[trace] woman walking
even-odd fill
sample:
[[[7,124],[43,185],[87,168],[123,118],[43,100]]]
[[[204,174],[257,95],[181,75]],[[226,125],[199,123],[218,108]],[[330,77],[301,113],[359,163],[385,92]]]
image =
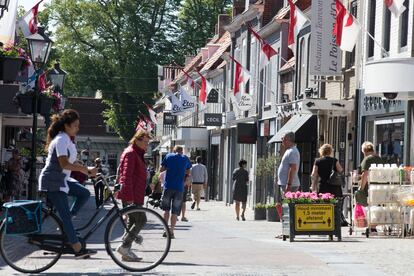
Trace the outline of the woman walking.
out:
[[[39,179],[39,191],[46,191],[48,200],[51,202],[58,212],[63,224],[63,228],[68,240],[74,251],[76,258],[82,258],[96,253],[96,251],[90,250],[83,248],[76,234],[72,221],[72,216],[76,215],[80,209],[87,201],[90,195],[90,191],[70,177],[71,171],[79,171],[91,177],[96,175],[96,169],[83,166],[76,162],[77,154],[76,146],[70,137],[75,137],[79,129],[79,115],[77,111],[70,109],[64,111],[59,115],[53,115],[51,124],[48,130],[46,146],[45,148],[48,152],[45,166],[42,170]],[[68,199],[68,194],[76,199],[69,209]]]
[[[241,159],[239,162],[239,168],[235,169],[233,173],[234,189],[233,195],[233,199],[236,203],[235,204],[236,219],[239,220],[240,210],[240,203],[242,203],[242,212],[241,217],[244,222],[245,220],[245,216],[246,204],[247,200],[248,186],[247,186],[249,179],[248,173],[246,169],[247,163],[245,160]]]

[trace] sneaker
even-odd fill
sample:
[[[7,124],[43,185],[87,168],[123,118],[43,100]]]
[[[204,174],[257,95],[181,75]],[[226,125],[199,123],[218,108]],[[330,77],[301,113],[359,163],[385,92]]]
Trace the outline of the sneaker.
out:
[[[241,217],[243,222],[244,221],[246,220],[243,214]]]
[[[141,235],[137,235],[137,236],[134,241],[136,241],[134,242],[138,244],[141,245],[143,241],[143,237]]]
[[[186,222],[188,222],[188,219],[186,217],[182,217],[181,221]]]
[[[191,205],[191,209],[194,209],[196,204],[196,201],[194,201]]]
[[[200,211],[202,209],[198,208],[197,207],[197,211]]]
[[[164,231],[162,236],[165,238],[166,236],[167,238],[167,234],[166,231]]]
[[[90,256],[98,253],[96,252],[98,251],[89,249],[83,248],[85,249],[81,249],[79,252],[75,253],[74,252],[75,258],[76,259],[82,259],[90,257]]]
[[[143,259],[139,257],[134,253],[133,253],[129,247],[124,247],[122,244],[118,246],[116,250],[122,257],[122,261],[131,262],[136,262],[141,260]]]

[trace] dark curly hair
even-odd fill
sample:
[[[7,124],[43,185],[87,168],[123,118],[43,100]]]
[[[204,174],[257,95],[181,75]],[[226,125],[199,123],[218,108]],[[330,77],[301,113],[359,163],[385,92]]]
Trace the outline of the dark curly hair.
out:
[[[45,150],[48,151],[48,148],[51,142],[59,133],[60,132],[65,130],[65,124],[71,124],[77,120],[81,119],[80,118],[79,114],[76,110],[72,109],[66,109],[60,114],[56,114],[51,117],[52,122],[47,132],[47,139],[45,147]]]
[[[243,167],[243,165],[247,164],[247,161],[243,159],[242,158],[239,162],[239,167]]]

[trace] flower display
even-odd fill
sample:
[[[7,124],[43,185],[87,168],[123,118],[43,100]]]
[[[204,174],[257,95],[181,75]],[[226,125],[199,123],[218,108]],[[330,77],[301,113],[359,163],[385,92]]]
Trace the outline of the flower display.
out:
[[[53,85],[49,85],[45,90],[41,92],[41,94],[48,97],[53,99],[54,101],[52,108],[55,112],[58,112],[63,109],[63,105],[62,96],[60,93],[55,90]]]
[[[287,192],[285,193],[285,197],[283,201],[283,203],[337,203],[338,201],[334,196],[333,194],[327,193],[318,193],[320,194],[313,192],[302,192],[298,191],[296,192]]]
[[[13,45],[5,45],[2,47],[0,47],[0,57],[18,58],[22,58],[26,61],[23,64],[23,69],[31,64],[30,58],[23,48],[18,47]]]

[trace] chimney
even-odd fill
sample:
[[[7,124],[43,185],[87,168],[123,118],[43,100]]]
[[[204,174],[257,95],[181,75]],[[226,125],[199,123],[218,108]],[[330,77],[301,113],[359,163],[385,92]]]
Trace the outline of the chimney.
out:
[[[279,11],[283,6],[284,2],[283,0],[264,0],[264,7],[262,19],[262,26],[264,26],[268,24],[272,19]]]
[[[231,22],[231,16],[230,16],[226,14],[222,14],[218,15],[218,22],[216,26],[216,33],[220,38],[225,32],[225,31],[224,27],[230,24]]]
[[[232,14],[233,18],[242,13],[244,13],[243,12],[245,8],[245,0],[234,0],[233,3],[233,9]]]

